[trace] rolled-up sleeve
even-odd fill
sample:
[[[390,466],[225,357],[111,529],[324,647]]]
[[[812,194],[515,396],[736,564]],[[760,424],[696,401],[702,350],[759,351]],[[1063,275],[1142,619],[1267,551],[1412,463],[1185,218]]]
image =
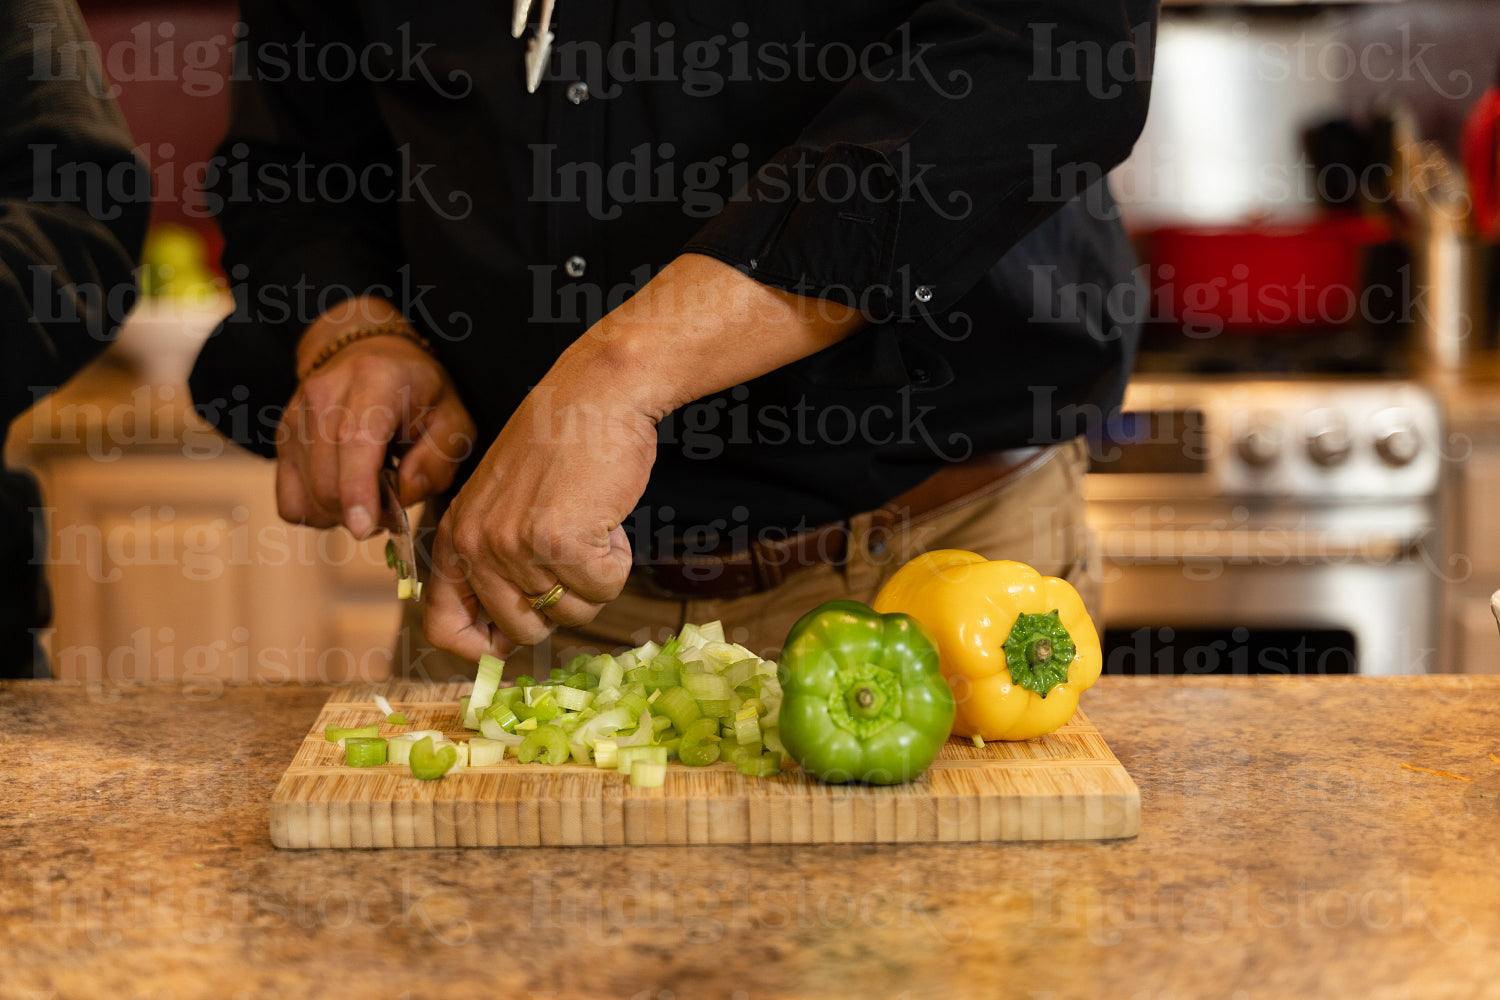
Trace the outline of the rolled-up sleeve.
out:
[[[811,118],[796,142],[777,152],[683,248],[728,262],[765,284],[901,318],[950,308],[1023,235],[1127,156],[1145,121],[1157,4],[1154,0],[1057,0],[1034,4],[941,0],[924,4],[884,42],[881,59],[872,60]]]

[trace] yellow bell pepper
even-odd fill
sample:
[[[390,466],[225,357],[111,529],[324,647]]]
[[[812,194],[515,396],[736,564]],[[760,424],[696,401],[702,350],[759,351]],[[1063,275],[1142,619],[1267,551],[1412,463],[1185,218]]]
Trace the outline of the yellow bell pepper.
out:
[[[1044,577],[1024,563],[1002,560],[992,561],[972,552],[950,549],[924,553],[901,567],[881,589],[872,606],[881,613],[903,612],[917,619],[933,634],[939,649],[941,669],[957,701],[953,735],[996,740],[1025,740],[1053,732],[1073,717],[1081,692],[1094,684],[1101,672],[1102,656],[1098,634],[1075,588],[1059,578]]]

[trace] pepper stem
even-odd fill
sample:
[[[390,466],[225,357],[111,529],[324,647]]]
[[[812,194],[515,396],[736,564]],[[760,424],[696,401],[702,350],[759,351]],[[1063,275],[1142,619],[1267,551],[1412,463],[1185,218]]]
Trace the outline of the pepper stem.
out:
[[[886,706],[887,696],[878,686],[868,681],[860,681],[845,690],[845,701],[850,715],[857,718],[873,718],[879,716]]]
[[[1076,649],[1072,636],[1060,620],[1060,612],[1055,609],[1045,614],[1020,614],[1003,644],[1007,665],[1013,682],[1045,698],[1054,687],[1068,679],[1068,667],[1075,655]]]

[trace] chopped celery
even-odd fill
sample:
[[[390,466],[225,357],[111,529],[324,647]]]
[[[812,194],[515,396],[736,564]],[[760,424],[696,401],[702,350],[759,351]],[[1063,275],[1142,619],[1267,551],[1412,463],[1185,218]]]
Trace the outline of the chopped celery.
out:
[[[761,755],[763,751],[759,742],[751,744],[732,744],[725,755],[730,761],[738,765],[751,758]]]
[[[651,720],[653,735],[661,733],[670,728],[672,724],[670,719],[664,716],[653,716]]]
[[[681,683],[691,696],[700,701],[726,701],[730,698],[731,687],[723,676],[717,674],[689,673],[681,677]]]
[[[986,745],[982,736],[975,734],[972,738],[972,743],[976,748],[983,749]]]
[[[501,687],[496,691],[494,700],[491,705],[491,709],[497,704],[503,704],[509,708],[524,696],[524,689],[516,686]]]
[[[731,704],[728,699],[720,700],[700,700],[698,702],[700,710],[704,716],[716,718],[729,718],[732,713]]]
[[[519,676],[515,680],[515,687],[523,689],[527,687],[536,686],[537,682],[533,676],[524,674]]]
[[[648,710],[649,702],[644,694],[639,695],[631,693],[622,695],[617,701],[617,706],[626,709],[631,719],[635,719],[642,712]]]
[[[480,729],[484,738],[510,745],[518,745],[523,741],[524,736],[506,731],[496,720],[487,716],[480,719]]]
[[[593,744],[594,758],[597,767],[605,769],[614,769],[617,765],[619,747],[617,741],[610,739],[599,739]]]
[[[527,735],[524,741],[517,749],[517,757],[523,764],[539,760],[548,764],[557,765],[567,760],[570,754],[566,734],[556,726],[543,725]]]
[[[481,716],[481,725],[487,719],[494,722],[501,728],[507,731],[512,731],[519,720],[516,714],[509,704],[497,701],[487,708]]]
[[[629,775],[630,782],[633,787],[650,788],[658,788],[664,785],[667,766],[665,762],[658,763],[654,761],[640,761],[632,769]]]
[[[387,747],[388,763],[403,765],[408,765],[411,749],[417,741],[425,737],[434,740],[444,740],[443,734],[436,730],[420,730],[395,735],[389,738]]]
[[[688,725],[700,718],[702,714],[697,703],[686,690],[680,687],[664,689],[654,706],[654,711],[666,716],[679,732],[685,731]]]
[[[668,760],[677,758],[681,740],[681,736],[672,736],[671,738],[663,738],[660,745],[668,751]],[[661,734],[665,737],[668,734]]]
[[[647,663],[661,652],[661,647],[655,643],[649,641],[632,652],[638,663]]]
[[[753,708],[742,708],[735,717],[734,732],[734,738],[738,744],[759,744],[761,740],[761,731],[759,723],[759,717],[757,711]]]
[[[732,688],[737,687],[755,676],[755,671],[759,663],[758,659],[744,659],[732,664],[725,669],[722,675],[727,684]]]
[[[391,713],[385,718],[388,725],[408,725],[408,717],[403,713]]]
[[[531,732],[537,729],[540,724],[538,718],[531,717],[519,722],[514,727],[516,732]]]
[[[720,739],[716,720],[709,718],[702,718],[690,724],[683,730],[678,749],[678,757],[686,766],[706,766],[718,760],[720,755]]]
[[[569,743],[569,752],[574,762],[586,766],[592,763],[590,748],[586,744],[578,743]]]
[[[337,742],[342,739],[347,740],[355,738],[374,738],[379,736],[378,724],[372,724],[361,727],[348,728],[338,727],[330,724],[325,729],[325,739],[329,742]]]
[[[593,694],[586,690],[568,686],[555,688],[557,705],[564,710],[573,711],[580,711],[589,706],[593,699]]]
[[[585,670],[587,665],[592,658],[589,654],[583,653],[575,656],[564,665],[563,670],[565,674],[573,674]]]
[[[667,763],[667,751],[665,747],[645,745],[619,748],[617,755],[617,770],[623,774],[629,774],[634,766],[640,762],[647,761],[663,764]]]
[[[706,642],[726,642],[725,633],[722,622],[717,619],[706,624],[698,625],[697,630],[702,639]]]
[[[367,767],[383,765],[387,759],[387,747],[386,740],[380,738],[360,737],[352,737],[345,740],[345,762],[350,767]]]
[[[600,658],[603,662],[600,667],[598,689],[619,688],[623,682],[624,669],[614,657],[606,655]]]
[[[772,727],[762,728],[762,737],[768,752],[773,752],[784,758],[788,756],[779,734],[779,727]]]
[[[781,757],[776,754],[767,753],[753,756],[748,756],[737,762],[737,769],[740,774],[755,777],[769,777],[779,774]]]
[[[469,764],[476,767],[500,764],[503,760],[506,750],[506,743],[494,739],[475,737],[468,740],[469,752]]]
[[[458,754],[456,748],[450,744],[435,751],[432,737],[424,737],[411,746],[409,764],[413,776],[423,780],[435,780],[440,778],[457,764]]]

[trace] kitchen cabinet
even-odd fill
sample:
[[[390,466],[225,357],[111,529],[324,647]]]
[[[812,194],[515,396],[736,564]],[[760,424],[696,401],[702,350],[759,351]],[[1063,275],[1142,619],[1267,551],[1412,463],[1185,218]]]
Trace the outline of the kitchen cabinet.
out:
[[[400,614],[381,536],[359,543],[344,531],[321,532],[285,524],[276,514],[273,464],[230,445],[192,415],[184,378],[192,357],[218,314],[211,309],[175,312],[170,304],[148,303],[108,352],[71,382],[12,423],[7,444],[7,465],[28,468],[41,482],[48,543],[46,571],[54,602],[53,627],[44,638],[56,677],[96,681],[181,681],[211,688],[226,682],[378,680],[389,676],[392,646]]]

